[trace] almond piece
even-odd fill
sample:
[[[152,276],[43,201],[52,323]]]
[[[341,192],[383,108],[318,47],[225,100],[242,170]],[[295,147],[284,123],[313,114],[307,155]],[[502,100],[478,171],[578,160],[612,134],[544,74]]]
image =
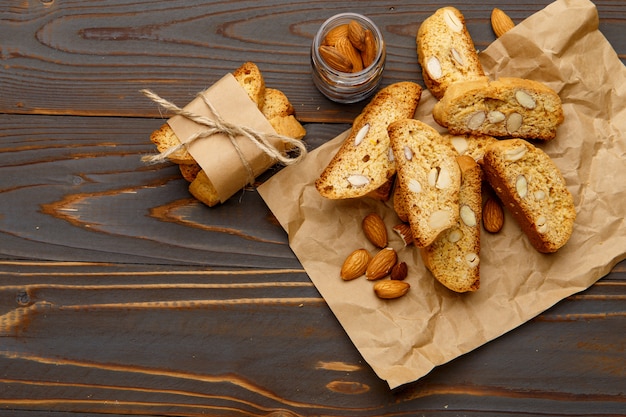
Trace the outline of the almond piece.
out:
[[[482,111],[478,111],[478,112],[473,113],[469,118],[467,122],[467,127],[471,130],[475,130],[479,129],[481,125],[482,125],[486,118],[486,114]]]
[[[450,212],[447,210],[437,210],[431,214],[428,220],[428,226],[432,229],[441,229],[449,223],[451,216]]]
[[[477,222],[476,216],[474,212],[468,205],[464,204],[460,207],[460,217],[463,223],[469,227],[473,227],[476,226]]]
[[[465,62],[462,55],[461,54],[457,49],[453,48],[451,50],[451,56],[454,61],[462,67],[465,65]]]
[[[502,229],[504,221],[504,214],[503,209],[499,202],[493,198],[489,197],[486,201],[483,207],[482,216],[483,222],[483,226],[488,232],[493,233],[497,233]]]
[[[437,179],[439,174],[439,171],[438,167],[433,167],[429,172],[427,178],[429,186],[434,187],[436,186]]]
[[[426,62],[426,70],[428,74],[433,80],[437,80],[443,76],[443,72],[440,61],[436,57],[432,56]]]
[[[547,218],[545,217],[546,216],[540,215],[535,222],[535,226],[536,226],[538,232],[542,234],[546,233],[548,230]]]
[[[517,131],[521,128],[523,121],[523,116],[516,112],[512,112],[508,117],[506,121],[506,128],[509,133],[513,133]]]
[[[343,72],[352,72],[352,63],[350,59],[344,55],[339,52],[335,47],[323,45],[319,47],[319,52],[322,59],[332,68],[338,71]]]
[[[398,234],[404,243],[405,246],[412,244],[414,239],[413,236],[410,225],[407,223],[400,223],[398,224],[391,229]]]
[[[357,72],[362,70],[363,66],[362,59],[360,53],[354,46],[348,38],[341,38],[336,43],[335,47],[339,53],[347,57],[350,61],[352,65],[352,72]]]
[[[373,285],[374,291],[379,298],[386,299],[393,299],[398,298],[406,294],[410,288],[410,284],[404,281],[398,280],[383,280],[385,281],[380,281]]]
[[[407,262],[398,262],[392,269],[390,275],[390,279],[395,280],[403,280],[407,277],[408,273],[408,267],[406,263]]]
[[[419,181],[415,179],[411,178],[408,184],[408,189],[412,192],[416,193],[420,193],[422,191],[422,187]]]
[[[447,238],[450,243],[455,243],[459,241],[463,238],[463,232],[458,228],[455,227],[450,229],[450,233],[449,231]]]
[[[506,116],[501,112],[496,110],[493,110],[488,113],[487,118],[488,119],[490,123],[495,124],[499,123],[505,120]]]
[[[368,265],[372,258],[371,254],[366,250],[366,249],[362,248],[354,251],[347,257],[342,266],[340,273],[340,277],[344,280],[351,280],[359,277],[363,275],[366,270]]]
[[[348,24],[342,24],[331,29],[326,35],[322,43],[324,45],[330,46],[334,46],[339,39],[348,37]]]
[[[354,20],[351,20],[348,25],[348,38],[352,44],[355,48],[361,51],[365,50],[365,29],[361,25],[361,24]]]
[[[527,92],[523,90],[518,90],[515,94],[516,101],[523,107],[527,109],[532,109],[536,108],[536,103],[533,97]]]
[[[455,136],[451,138],[451,142],[454,147],[459,154],[462,155],[468,150],[469,146],[468,141],[462,136]]]
[[[369,131],[370,126],[369,123],[364,124],[357,133],[354,140],[354,146],[358,146],[363,140]]]
[[[469,266],[473,268],[478,266],[480,261],[480,259],[478,255],[474,253],[467,253],[465,256],[466,262],[467,262]]]
[[[435,185],[437,189],[445,189],[451,186],[452,182],[452,179],[451,174],[448,169],[444,168],[446,167],[441,167],[439,170],[436,182],[436,185]]]
[[[364,48],[362,52],[361,51],[361,56],[364,69],[371,65],[374,61],[377,55],[377,49],[376,42],[374,38],[373,33],[369,29],[365,30],[364,44]]]
[[[507,150],[504,152],[505,160],[508,162],[514,162],[521,159],[526,155],[527,151],[527,150],[526,146],[519,146],[519,147]]]
[[[463,31],[463,24],[461,21],[453,11],[449,9],[445,9],[443,12],[443,19],[449,28],[454,32],[459,33]]]
[[[525,198],[528,192],[528,182],[525,176],[521,174],[517,176],[515,186],[517,192],[519,197],[523,200]]]
[[[505,12],[498,8],[493,8],[491,15],[491,25],[496,37],[500,37],[515,26],[515,24],[509,16]]]
[[[370,182],[369,178],[363,175],[359,174],[354,174],[347,177],[347,181],[349,182],[351,186],[358,188],[365,186]]]
[[[388,275],[397,261],[397,253],[393,248],[387,247],[388,248],[381,249],[371,260],[366,270],[366,278],[371,281],[381,279]]]
[[[362,224],[362,228],[365,235],[370,242],[375,246],[379,248],[385,248],[388,243],[388,237],[385,223],[379,215],[375,213],[370,213],[363,219]]]
[[[406,159],[406,160],[411,161],[413,157],[413,152],[411,148],[410,147],[405,145],[403,148],[403,152]]]

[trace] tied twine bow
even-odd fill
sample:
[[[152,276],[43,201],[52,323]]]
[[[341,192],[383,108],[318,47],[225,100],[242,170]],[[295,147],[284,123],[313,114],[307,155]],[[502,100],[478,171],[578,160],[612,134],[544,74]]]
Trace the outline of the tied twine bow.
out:
[[[216,134],[223,134],[228,137],[247,171],[249,184],[254,182],[254,172],[244,155],[235,138],[239,136],[243,136],[253,142],[257,147],[274,160],[286,165],[291,165],[300,161],[307,153],[306,147],[302,141],[274,133],[267,133],[259,132],[245,126],[236,125],[225,120],[221,117],[214,107],[202,93],[197,93],[210,110],[214,117],[210,118],[187,111],[166,100],[149,90],[145,89],[141,93],[174,114],[182,116],[206,128],[190,136],[185,143],[182,142],[158,154],[141,157],[143,162],[153,164],[166,161],[170,155],[184,148],[189,144],[199,139],[207,138]],[[271,139],[284,141],[291,148],[298,148],[298,155],[294,157],[287,156],[271,143]]]

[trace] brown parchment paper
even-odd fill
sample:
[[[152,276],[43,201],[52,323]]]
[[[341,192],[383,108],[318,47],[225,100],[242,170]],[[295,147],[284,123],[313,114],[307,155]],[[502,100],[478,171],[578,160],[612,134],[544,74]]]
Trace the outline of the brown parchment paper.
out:
[[[244,164],[244,160],[248,163],[254,178],[276,162],[248,138],[237,136],[235,140],[242,155],[239,154],[226,134],[217,134],[189,143],[190,137],[198,131],[202,131],[207,128],[179,114],[170,118],[167,122],[182,143],[186,143],[188,151],[205,172],[219,195],[221,202],[225,201],[249,183],[251,179],[248,170]],[[202,93],[224,121],[247,127],[261,133],[276,134],[274,129],[232,74],[227,74]],[[216,117],[200,97],[197,97],[184,107],[186,111],[211,118]],[[273,146],[282,151],[284,147],[282,140],[270,138]]]
[[[626,230],[623,219],[626,209],[626,70],[610,45],[598,30],[598,16],[594,5],[586,0],[561,0],[553,3],[521,23],[480,54],[485,69],[491,77],[506,75],[530,78],[545,82],[559,93],[563,101],[565,120],[554,141],[539,145],[551,156],[562,171],[575,200],[577,216],[571,240],[555,254],[547,255],[536,252],[507,212],[503,230],[497,235],[482,233],[481,266],[481,287],[476,293],[456,294],[439,285],[425,268],[416,249],[411,246],[404,248],[398,237],[390,232],[390,244],[409,265],[410,292],[400,299],[383,301],[374,296],[371,283],[364,279],[344,282],[339,278],[340,265],[350,252],[366,243],[360,228],[361,219],[370,211],[379,212],[389,228],[398,222],[391,205],[369,199],[334,201],[321,198],[313,184],[339,146],[347,132],[310,153],[302,163],[282,170],[259,188],[261,194],[288,234],[291,248],[361,354],[378,375],[392,388],[419,379],[434,368],[474,349],[524,323],[566,297],[587,288],[610,271],[626,254]],[[436,100],[425,90],[415,117],[436,127],[430,113]]]

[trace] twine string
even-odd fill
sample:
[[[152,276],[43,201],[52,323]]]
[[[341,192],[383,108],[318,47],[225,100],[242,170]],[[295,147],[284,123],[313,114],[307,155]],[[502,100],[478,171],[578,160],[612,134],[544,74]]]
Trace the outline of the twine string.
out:
[[[186,141],[170,147],[161,153],[142,157],[142,161],[151,164],[165,162],[169,156],[179,151],[195,141],[201,139],[208,138],[216,134],[223,134],[228,137],[238,155],[248,174],[250,185],[254,182],[254,173],[252,168],[236,140],[237,136],[242,136],[250,140],[262,151],[274,160],[286,165],[291,165],[300,161],[307,153],[306,147],[302,141],[274,133],[259,132],[248,127],[231,123],[223,119],[204,94],[200,93],[198,95],[207,106],[213,115],[213,118],[193,113],[179,107],[149,90],[143,89],[142,93],[153,101],[172,113],[186,118],[206,128],[199,131],[190,136]],[[293,157],[287,156],[272,144],[272,140],[279,140],[289,145],[290,149],[296,148],[299,152]]]

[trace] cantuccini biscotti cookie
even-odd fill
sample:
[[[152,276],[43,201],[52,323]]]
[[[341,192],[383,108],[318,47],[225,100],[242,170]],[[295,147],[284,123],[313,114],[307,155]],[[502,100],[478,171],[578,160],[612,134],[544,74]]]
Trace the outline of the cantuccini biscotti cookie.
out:
[[[263,114],[275,130],[277,134],[289,137],[295,139],[302,139],[306,134],[306,130],[295,117],[295,111],[293,106],[285,94],[280,90],[266,87],[262,102],[262,106],[261,110]]]
[[[424,83],[436,98],[441,99],[449,86],[457,81],[469,80],[486,76],[480,63],[474,43],[466,27],[464,17],[460,11],[453,7],[443,7],[423,21],[418,30],[416,38],[418,61],[421,66]]]
[[[213,184],[206,174],[204,170],[200,170],[190,184],[188,189],[191,195],[195,197],[199,201],[210,207],[212,207],[220,203],[220,198]]]
[[[548,253],[554,252],[566,244],[572,233],[576,215],[573,197],[566,187],[565,181],[559,169],[544,151],[526,141],[518,139],[498,141],[488,147],[483,158],[483,170],[486,179],[528,237],[531,243],[539,252]]]
[[[459,220],[456,225],[441,233],[433,243],[426,247],[419,249],[425,265],[439,282],[451,290],[460,293],[478,290],[480,283],[480,221],[482,214],[482,199],[481,195],[482,181],[482,169],[474,159],[467,155],[457,157],[457,161],[461,170],[461,182],[459,194],[460,212]]]
[[[393,202],[392,200],[394,210],[401,221],[407,223],[409,222],[409,218],[408,213],[404,204],[403,194],[400,186],[398,181],[396,181],[393,191]]]
[[[447,133],[442,135],[444,139],[449,141],[453,146],[459,155],[467,155],[472,157],[476,161],[482,160],[486,147],[499,140],[491,136],[481,135],[452,135]]]
[[[199,164],[195,163],[191,164],[179,164],[179,169],[183,178],[189,182],[192,182],[197,176],[197,175],[202,169]]]
[[[258,66],[252,62],[246,62],[232,73],[235,78],[266,118],[277,134],[295,139],[302,139],[306,134],[306,130],[295,117],[295,111],[292,105],[284,93],[278,89],[266,88],[264,78]],[[187,150],[183,148],[169,156],[170,161],[178,164],[183,177],[191,183],[189,189],[191,194],[206,205],[211,206],[217,205],[220,201],[217,191],[206,174]],[[158,152],[163,152],[171,147],[180,145],[180,141],[169,125],[165,123],[151,134],[150,140],[156,145]]]
[[[397,180],[400,186],[400,191],[397,195],[400,199],[407,214],[416,247],[424,247],[430,245],[441,232],[455,225],[459,218],[459,193],[461,178],[460,168],[456,160],[457,154],[452,145],[441,136],[435,129],[420,121],[413,119],[404,119],[390,124],[388,130],[397,167]]]
[[[292,115],[295,114],[295,110],[286,95],[281,90],[266,87],[264,91],[264,96],[262,101],[262,105],[260,108],[265,117],[269,120],[275,117]]]
[[[248,95],[256,104],[259,109],[264,108],[265,95],[266,91],[265,80],[260,70],[256,64],[252,62],[245,62],[233,72],[233,75],[238,82],[246,91]]]
[[[543,140],[549,140],[555,137],[557,128],[564,120],[561,100],[556,92],[541,82],[520,78],[504,77],[494,81],[478,80],[458,82],[450,86],[443,98],[433,107],[433,117],[438,124],[447,128],[450,134],[481,134],[499,137],[510,137]]]
[[[320,194],[326,198],[335,199],[355,198],[364,196],[384,185],[396,173],[396,168],[389,145],[389,137],[387,131],[389,124],[396,120],[413,117],[421,96],[421,88],[418,84],[411,82],[399,82],[388,86],[380,90],[355,119],[350,133],[332,159],[316,181],[315,185]]]

